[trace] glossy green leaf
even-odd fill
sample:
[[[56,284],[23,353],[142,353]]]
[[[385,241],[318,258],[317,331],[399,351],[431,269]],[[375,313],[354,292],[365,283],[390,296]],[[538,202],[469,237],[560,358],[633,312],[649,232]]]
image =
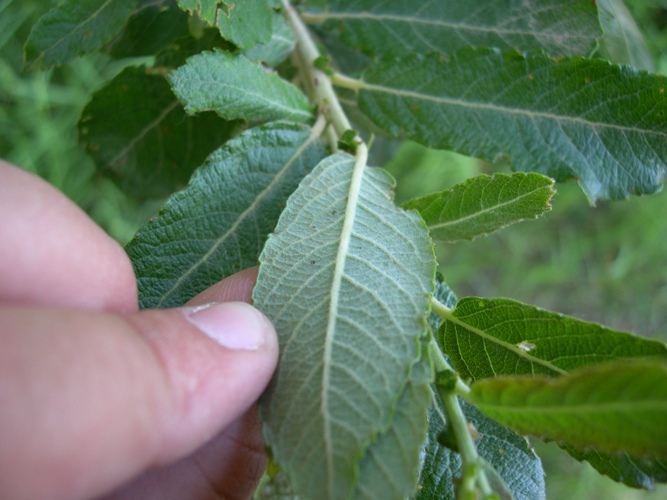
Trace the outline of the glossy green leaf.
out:
[[[427,353],[429,337],[424,337],[422,344],[422,358],[413,367],[407,384],[396,405],[396,412],[389,428],[377,437],[376,441],[368,448],[359,464],[359,479],[354,498],[373,500],[380,498],[406,498],[416,491],[421,468],[421,459],[428,429],[427,415],[432,402],[432,393],[429,385],[432,380],[432,368]]]
[[[31,69],[45,69],[66,63],[80,56],[97,50],[114,37],[120,30],[134,10],[137,0],[64,0],[45,14],[34,27],[25,45],[25,59],[27,67]]]
[[[609,452],[624,451],[634,455],[653,454],[667,458],[667,426],[663,425],[667,417],[667,365],[645,362],[624,362],[590,366],[558,379],[523,377],[504,377],[479,381],[473,385],[469,399],[485,413],[505,425],[521,433],[535,435],[548,439],[563,441],[579,449],[590,447]]]
[[[667,459],[656,457],[633,457],[624,452],[620,453],[608,453],[589,448],[583,451],[561,443],[559,445],[573,457],[580,461],[586,461],[599,472],[614,480],[635,488],[652,489],[655,483],[667,483]]]
[[[461,48],[470,46],[525,50],[540,48],[553,55],[587,54],[592,51],[601,32],[595,3],[587,0],[471,0],[461,1],[425,0],[416,4],[402,0],[330,0],[327,11],[305,17],[312,22],[325,22],[325,28],[339,31],[342,41],[371,55],[398,57],[415,53],[439,52],[451,53]]]
[[[313,117],[313,110],[304,94],[293,85],[281,79],[277,74],[268,72],[258,63],[254,63],[244,57],[218,51],[192,56],[186,64],[168,76],[174,92],[185,105],[186,111],[191,114],[212,109],[225,119],[244,119],[251,122],[261,122],[281,119],[300,122],[310,121]]]
[[[274,233],[269,239],[260,258],[260,270],[253,296],[255,305],[271,319],[279,335],[281,354],[278,370],[260,405],[261,416],[265,423],[265,438],[275,460],[289,475],[298,494],[308,498],[339,498],[351,496],[357,484],[359,461],[376,437],[386,431],[394,418],[396,404],[419,357],[420,340],[424,333],[424,320],[435,267],[432,245],[419,215],[396,208],[391,201],[392,180],[383,170],[369,168],[355,169],[355,158],[345,154],[337,154],[326,159],[310,173],[290,199]]]
[[[174,0],[139,0],[133,13],[122,30],[107,47],[106,51],[115,58],[135,57],[155,54],[166,47],[175,39],[188,35],[188,15],[180,9]]]
[[[99,170],[112,179],[126,192],[142,198],[166,196],[185,185],[195,169],[238,128],[238,123],[224,121],[211,112],[194,117],[187,116],[162,75],[144,67],[128,67],[95,94],[83,112],[79,123],[80,141],[93,158]]]
[[[187,187],[170,198],[158,215],[139,231],[126,248],[133,262],[140,292],[140,304],[142,308],[170,307],[179,306],[201,291],[229,275],[257,264],[257,260],[268,233],[274,228],[286,200],[304,176],[325,155],[317,137],[304,125],[277,123],[249,130],[212,154],[203,166],[196,171]]]
[[[457,370],[464,379],[478,379],[504,375],[539,374],[557,376],[581,367],[621,359],[652,357],[667,360],[667,347],[664,343],[609,329],[597,324],[583,321],[508,299],[486,299],[474,297],[459,299],[456,307],[444,322],[437,335],[440,345],[454,363]]]
[[[243,52],[248,59],[261,61],[270,66],[276,66],[286,59],[295,47],[296,40],[293,32],[289,26],[283,13],[276,11],[272,11],[272,30],[271,39],[266,43],[258,45]]]
[[[176,0],[182,9],[197,15],[201,19],[211,26],[217,26],[222,36],[235,45],[241,48],[248,48],[260,43],[267,43],[271,36],[271,11],[267,0]]]
[[[601,43],[601,55],[605,58],[619,64],[630,64],[639,69],[655,71],[655,66],[639,29],[627,8],[621,0],[597,0],[597,4],[600,11],[600,19],[604,33]]]
[[[508,154],[515,169],[542,173],[559,181],[575,177],[592,203],[600,199],[623,199],[634,193],[651,193],[660,189],[667,169],[667,100],[664,91],[667,86],[667,78],[639,72],[628,66],[614,66],[604,61],[576,58],[553,60],[540,53],[525,55],[512,51],[504,53],[489,49],[461,50],[448,60],[434,54],[378,63],[363,73],[363,81],[357,83],[360,109],[379,126],[391,134],[410,138],[430,147],[449,149],[491,161],[500,154]]]
[[[493,467],[513,494],[516,500],[537,500],[545,498],[544,474],[540,460],[526,439],[494,421],[466,402],[460,401],[462,409],[467,421],[473,425],[481,437],[476,443],[479,455]],[[438,395],[435,394],[436,403],[431,409],[429,415],[429,427],[419,491],[414,498],[418,500],[455,500],[456,480],[461,477],[462,467],[460,455],[440,443],[442,434],[447,432],[445,413]]]
[[[481,175],[474,177],[443,192],[435,193],[404,203],[403,208],[416,210],[422,217],[428,226],[432,238],[437,241],[452,242],[473,239],[526,219],[534,219],[551,208],[549,201],[555,193],[553,189],[553,180],[540,174],[530,173],[516,173],[512,175],[498,174],[493,176]]]

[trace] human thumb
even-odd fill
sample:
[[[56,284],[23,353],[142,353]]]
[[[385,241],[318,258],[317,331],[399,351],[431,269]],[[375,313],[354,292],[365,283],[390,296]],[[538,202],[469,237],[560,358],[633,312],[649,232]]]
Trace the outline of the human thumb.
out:
[[[151,467],[169,463],[191,453],[246,411],[260,395],[274,372],[278,354],[276,335],[272,325],[261,313],[248,304],[231,301],[177,309],[145,311],[123,316],[96,312],[15,307],[0,307],[0,498],[84,498],[104,493]]]

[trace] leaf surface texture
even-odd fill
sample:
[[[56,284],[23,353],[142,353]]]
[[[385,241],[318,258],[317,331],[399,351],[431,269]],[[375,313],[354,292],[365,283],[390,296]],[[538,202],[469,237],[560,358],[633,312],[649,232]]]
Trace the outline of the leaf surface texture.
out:
[[[66,63],[77,57],[97,50],[117,34],[132,13],[138,0],[64,0],[45,14],[34,27],[25,45],[25,57],[27,66],[32,69],[46,69]]]
[[[128,67],[95,94],[83,111],[79,125],[80,141],[91,155],[100,171],[112,179],[127,193],[143,198],[166,196],[185,185],[196,168],[238,128],[239,122],[228,122],[211,113],[204,113],[195,117],[188,116],[172,92],[168,83],[163,76],[144,67]]]
[[[583,321],[508,299],[487,299],[469,297],[459,300],[450,318],[444,321],[438,333],[439,342],[454,363],[459,374],[465,379],[477,379],[505,375],[541,375],[557,376],[587,365],[603,363],[619,359],[652,357],[667,360],[667,347],[664,343],[609,329],[597,324]]]
[[[249,130],[212,154],[203,166],[196,171],[187,187],[170,198],[157,216],[143,228],[127,246],[137,276],[141,308],[173,307],[181,305],[198,293],[229,275],[255,265],[268,233],[274,228],[285,202],[308,171],[324,157],[323,150],[307,126],[295,124],[277,123]]]
[[[197,16],[211,26],[217,26],[222,36],[240,48],[249,48],[259,43],[265,43],[269,41],[272,29],[271,18],[271,12],[268,0],[176,0],[181,8]]]
[[[435,193],[404,203],[403,208],[417,210],[429,228],[432,238],[437,241],[452,242],[473,239],[526,219],[534,219],[551,208],[549,201],[555,193],[552,180],[539,174],[516,173],[512,175],[498,174],[493,176],[481,175],[469,179],[446,191]]]
[[[407,137],[430,147],[446,149],[492,161],[500,154],[507,154],[512,165],[517,170],[538,172],[560,181],[576,178],[590,200],[627,198],[631,194],[652,193],[660,189],[665,177],[667,152],[667,100],[665,96],[667,78],[639,72],[629,66],[615,66],[601,60],[576,58],[554,60],[540,53],[525,55],[512,51],[503,53],[488,49],[463,49],[447,60],[435,54],[377,63],[365,71],[359,84],[358,98],[360,110],[391,135]]]
[[[185,105],[186,111],[191,114],[211,109],[226,119],[242,118],[251,122],[262,122],[282,119],[291,121],[302,122],[313,120],[313,111],[305,95],[293,85],[281,79],[277,74],[269,73],[258,63],[251,62],[248,58],[220,51],[215,51],[194,56],[189,59],[186,64],[168,76],[174,92]]]
[[[281,360],[273,381],[261,403],[261,415],[265,423],[265,437],[275,459],[288,473],[297,492],[307,498],[340,498],[352,495],[356,484],[359,461],[374,439],[389,428],[395,413],[395,406],[409,379],[412,367],[420,357],[420,339],[424,334],[428,295],[432,291],[435,268],[433,250],[425,227],[417,215],[395,207],[391,200],[392,180],[383,171],[366,167],[355,169],[355,158],[345,154],[337,154],[326,159],[309,174],[291,198],[260,258],[260,270],[253,296],[255,305],[269,317],[277,328],[281,346]]]
[[[353,48],[358,48],[373,56],[400,56],[415,53],[439,52],[448,53],[469,46],[527,50],[539,48],[552,55],[587,54],[594,48],[601,31],[594,2],[583,0],[471,0],[425,0],[416,4],[402,0],[331,0],[327,11],[314,17],[319,21],[326,21],[325,28],[340,31],[342,40]]]

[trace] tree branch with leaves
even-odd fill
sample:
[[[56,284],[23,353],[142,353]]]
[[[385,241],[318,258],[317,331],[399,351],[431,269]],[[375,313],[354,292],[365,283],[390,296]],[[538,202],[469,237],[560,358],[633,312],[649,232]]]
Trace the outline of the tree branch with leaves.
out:
[[[173,19],[147,49],[153,63],[125,69],[94,96],[81,117],[80,137],[102,172],[141,197],[175,192],[127,246],[138,278],[142,307],[177,307],[211,284],[241,269],[261,263],[253,301],[274,322],[281,341],[281,363],[259,406],[272,463],[257,498],[544,498],[541,462],[522,435],[554,440],[578,460],[587,460],[599,471],[634,488],[667,481],[667,437],[662,423],[667,413],[667,349],[664,344],[506,299],[467,297],[458,300],[435,269],[456,265],[435,255],[434,245],[471,240],[548,212],[556,183],[576,179],[591,203],[661,190],[667,167],[667,78],[614,62],[614,48],[622,38],[635,55],[643,50],[640,38],[622,37],[609,17],[619,1],[543,0],[494,2],[333,0],[324,2],[179,0],[114,2],[66,0],[43,16],[26,44],[26,61],[33,68],[47,68],[102,47],[117,57],[134,56],[146,35],[132,26],[152,26],[168,12]],[[476,176],[446,191],[432,193],[397,206],[393,201],[393,179],[381,168],[368,166],[369,147],[375,134],[486,159],[508,158],[516,173]],[[113,106],[124,110],[123,118],[106,116]]]

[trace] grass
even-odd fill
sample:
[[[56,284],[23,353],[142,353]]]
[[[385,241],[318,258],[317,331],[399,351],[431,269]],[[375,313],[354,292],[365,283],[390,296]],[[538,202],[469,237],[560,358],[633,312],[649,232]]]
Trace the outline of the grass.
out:
[[[558,185],[558,195],[553,201],[553,210],[539,220],[519,224],[473,242],[437,248],[447,282],[459,295],[506,296],[620,329],[667,341],[667,216],[667,193],[591,208],[576,184]],[[34,21],[50,4],[39,0],[0,0],[0,156],[42,176],[76,202],[116,239],[124,244],[157,209],[160,202],[141,203],[125,195],[112,183],[98,175],[90,158],[77,145],[76,122],[90,95],[126,64],[102,56],[84,57],[61,69],[28,75],[22,71],[22,46]],[[492,172],[490,165],[446,152],[430,151],[413,144],[405,144],[388,167],[398,180],[397,201],[448,187],[478,172]],[[596,473],[588,465],[575,462],[553,445],[536,445],[547,471],[548,494],[551,499],[587,498],[646,499],[667,497],[667,488],[661,487],[654,493],[629,490]],[[660,47],[664,37],[654,25],[650,28],[652,47]],[[653,11],[644,6],[638,13],[649,18]],[[667,67],[663,57],[658,67]]]

